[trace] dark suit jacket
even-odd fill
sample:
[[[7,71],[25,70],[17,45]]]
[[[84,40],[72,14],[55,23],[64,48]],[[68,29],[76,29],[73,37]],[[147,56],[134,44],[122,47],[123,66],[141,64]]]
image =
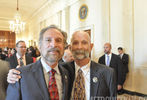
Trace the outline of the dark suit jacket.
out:
[[[65,63],[62,58],[57,62],[60,64]]]
[[[17,82],[14,84],[9,84],[7,91],[7,95],[6,100],[50,100],[48,89],[45,81],[43,70],[43,68],[40,60],[36,62],[31,64],[24,67],[23,67],[17,69],[21,71],[21,75],[22,77],[19,82]],[[67,70],[64,68],[59,66],[59,70],[61,74],[62,78],[63,98],[62,100],[68,100],[68,96],[69,78]]]
[[[7,80],[7,76],[9,69],[9,64],[5,61],[1,61],[0,59],[0,100],[5,100],[6,94],[6,90],[8,85]]]
[[[10,57],[11,58],[6,59],[10,64],[10,68],[12,69],[17,67],[18,63],[17,59],[16,54],[15,54]],[[26,65],[31,64],[29,63],[33,63],[33,61],[32,57],[26,55],[25,57],[26,59]]]
[[[124,73],[128,73],[129,72],[128,68],[129,58],[128,54],[126,54],[124,53],[121,60],[122,60],[122,62],[124,66],[123,65]],[[120,55],[119,56],[120,58]]]
[[[124,80],[123,79],[123,65],[121,59],[116,55],[112,53],[110,64],[109,66],[114,69],[114,70],[116,74],[116,80],[117,84],[123,85]],[[98,63],[106,65],[105,62],[105,55],[104,55],[100,57]]]
[[[95,63],[96,62],[91,61],[90,70],[90,97],[91,99],[97,96],[98,97],[116,97],[116,82],[114,73],[113,69],[107,67],[103,65]],[[72,88],[69,88],[71,94],[72,90],[73,84],[75,77],[75,67],[74,62],[68,62],[70,63],[66,63],[62,65],[68,70],[70,74],[69,73],[71,80],[71,82],[70,87]],[[93,80],[94,77],[98,79],[97,83],[96,81],[95,83]]]

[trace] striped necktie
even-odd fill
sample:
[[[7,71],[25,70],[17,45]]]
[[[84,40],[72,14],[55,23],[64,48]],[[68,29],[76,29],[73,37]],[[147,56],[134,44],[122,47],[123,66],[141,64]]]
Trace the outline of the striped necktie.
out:
[[[24,65],[22,56],[20,59],[20,67]]]

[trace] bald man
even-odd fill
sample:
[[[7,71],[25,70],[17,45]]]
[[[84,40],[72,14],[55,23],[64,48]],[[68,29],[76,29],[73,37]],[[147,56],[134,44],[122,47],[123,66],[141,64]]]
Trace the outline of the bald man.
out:
[[[116,77],[117,86],[117,90],[120,90],[122,88],[123,82],[123,64],[120,58],[115,54],[111,52],[111,50],[112,48],[110,43],[105,43],[104,46],[104,52],[105,54],[104,55],[100,57],[98,62],[101,64],[108,66],[114,69]]]
[[[74,58],[70,50],[68,49],[67,48],[64,52],[64,54],[62,58],[64,62],[70,62],[74,60]]]
[[[115,99],[116,95],[115,79],[113,69],[97,63],[91,60],[89,56],[93,47],[93,44],[91,43],[91,39],[88,33],[83,31],[77,31],[73,33],[71,41],[71,50],[74,57],[74,61],[69,63],[65,64],[66,69],[68,70],[71,76],[72,82],[71,98],[72,100],[75,99],[86,100],[104,98],[109,97],[107,98]],[[82,73],[82,76],[79,74]],[[80,79],[77,78],[81,77],[80,78]],[[78,89],[77,87],[78,84]],[[83,88],[84,87],[86,88]]]

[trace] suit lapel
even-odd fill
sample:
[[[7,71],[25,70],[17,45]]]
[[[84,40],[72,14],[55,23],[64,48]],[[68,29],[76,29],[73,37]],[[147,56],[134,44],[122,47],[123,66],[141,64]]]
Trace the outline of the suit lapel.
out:
[[[66,99],[68,95],[67,96],[68,88],[68,79],[67,75],[64,70],[62,66],[60,64],[58,67],[61,74],[62,80],[62,86],[63,90],[62,88],[63,92],[62,99],[65,100]]]
[[[25,55],[26,66],[28,63],[28,56]]]
[[[39,89],[39,91],[42,96],[43,99],[44,97],[44,100],[49,100],[49,95],[47,86],[45,80],[43,70],[42,64],[41,64],[40,60],[36,62],[33,69],[33,74],[36,81],[37,85]]]
[[[14,55],[14,62],[16,65],[17,67],[18,63],[17,58],[15,53]]]
[[[112,54],[110,64],[109,66],[112,67],[112,63],[114,62],[113,59],[114,61],[114,56],[112,52]]]
[[[104,54],[102,62],[103,61],[104,61],[103,64],[106,65],[105,60],[105,56]]]
[[[93,64],[95,63],[91,61],[90,70],[90,82],[91,80],[90,85],[90,97],[96,96],[97,93],[99,89],[100,81],[100,74],[98,70],[99,69],[94,66],[97,66]]]

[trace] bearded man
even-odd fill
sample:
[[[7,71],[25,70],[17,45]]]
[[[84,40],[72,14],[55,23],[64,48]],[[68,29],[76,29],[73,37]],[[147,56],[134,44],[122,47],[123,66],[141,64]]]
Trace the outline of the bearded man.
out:
[[[21,72],[20,77],[21,75],[21,79],[14,84],[9,84],[7,91],[7,95],[6,100],[68,100],[69,96],[68,92],[69,84],[69,77],[68,73],[66,69],[58,65],[59,58],[60,60],[62,56],[64,51],[64,44],[66,43],[64,31],[63,33],[60,29],[53,25],[50,26],[45,28],[41,30],[39,37],[39,49],[41,53],[41,59],[38,61],[32,64],[22,67],[21,67],[16,70],[14,69],[9,71],[14,71],[13,73]],[[13,83],[15,80],[12,81],[12,82]]]

